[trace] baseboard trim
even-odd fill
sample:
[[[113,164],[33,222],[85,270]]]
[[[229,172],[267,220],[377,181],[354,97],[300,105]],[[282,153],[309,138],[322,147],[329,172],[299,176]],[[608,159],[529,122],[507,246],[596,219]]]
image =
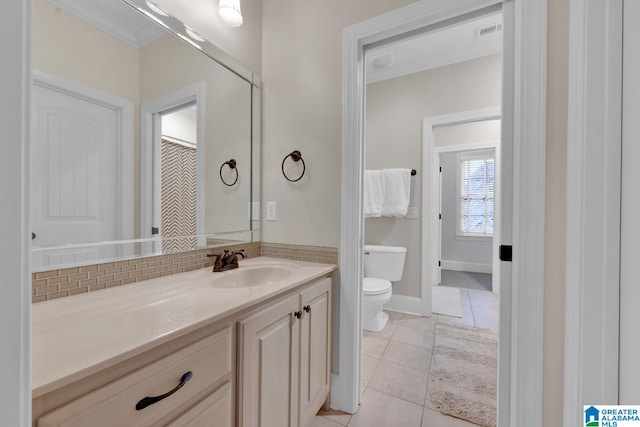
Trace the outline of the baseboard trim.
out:
[[[384,309],[411,314],[421,315],[421,307],[422,302],[421,298],[399,295],[392,294],[391,300],[386,304],[384,305]]]
[[[492,265],[490,264],[475,263],[462,261],[446,260],[441,260],[441,268],[447,270],[462,271],[480,273],[485,273],[492,274]]]

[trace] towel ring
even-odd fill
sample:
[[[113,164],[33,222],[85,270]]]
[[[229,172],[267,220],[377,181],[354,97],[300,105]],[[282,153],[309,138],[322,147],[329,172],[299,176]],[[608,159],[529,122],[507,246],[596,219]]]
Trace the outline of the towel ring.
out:
[[[239,176],[239,175],[237,167],[237,163],[235,159],[230,159],[221,165],[219,173],[221,181],[227,186],[231,187],[237,183]],[[223,169],[225,165],[228,165],[231,170],[235,170],[235,180],[231,183],[229,183],[223,178],[222,173]]]
[[[305,174],[306,166],[301,154],[300,150],[295,150],[290,153],[283,159],[281,168],[283,176],[290,182],[296,182],[300,180]],[[300,176],[296,179],[292,179],[287,176],[284,170],[284,166],[285,162],[289,156],[295,162],[302,161],[303,168]]]

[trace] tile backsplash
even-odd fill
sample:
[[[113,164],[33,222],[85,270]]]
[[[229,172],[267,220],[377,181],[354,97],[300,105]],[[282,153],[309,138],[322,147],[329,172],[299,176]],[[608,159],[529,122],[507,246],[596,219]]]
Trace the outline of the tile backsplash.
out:
[[[248,258],[264,256],[322,263],[337,264],[337,248],[259,242],[235,244],[219,248],[202,249],[186,252],[147,257],[32,273],[32,302],[40,302],[137,282],[196,269],[212,266],[213,259],[205,256],[209,253],[216,253],[224,249],[235,250],[244,249]]]
[[[332,264],[338,264],[338,253],[337,248],[329,247],[310,246],[285,244],[262,242],[262,256],[290,259],[293,260],[314,262]]]

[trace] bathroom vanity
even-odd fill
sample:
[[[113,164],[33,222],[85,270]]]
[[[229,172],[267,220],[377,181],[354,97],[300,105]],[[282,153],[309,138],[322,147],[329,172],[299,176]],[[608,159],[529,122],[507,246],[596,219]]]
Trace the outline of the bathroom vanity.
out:
[[[331,301],[333,265],[283,260],[260,257],[241,261],[238,269],[217,273],[202,269],[97,292],[33,305],[33,425],[38,427],[133,426],[274,426],[306,426],[329,397],[331,370]]]

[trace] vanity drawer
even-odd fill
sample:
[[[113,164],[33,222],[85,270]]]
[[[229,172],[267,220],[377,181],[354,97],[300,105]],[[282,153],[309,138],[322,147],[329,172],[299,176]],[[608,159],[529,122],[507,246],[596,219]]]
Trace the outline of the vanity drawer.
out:
[[[206,426],[225,427],[232,427],[233,396],[230,382],[226,382],[217,390],[171,423],[166,427],[199,427]]]
[[[181,407],[186,405],[206,389],[230,373],[233,367],[232,328],[227,328],[117,380],[39,418],[37,427],[113,427],[163,425],[163,421]],[[186,372],[191,372],[192,376],[180,389],[170,396],[140,410],[136,410],[136,404],[145,397],[162,395],[175,388]]]

